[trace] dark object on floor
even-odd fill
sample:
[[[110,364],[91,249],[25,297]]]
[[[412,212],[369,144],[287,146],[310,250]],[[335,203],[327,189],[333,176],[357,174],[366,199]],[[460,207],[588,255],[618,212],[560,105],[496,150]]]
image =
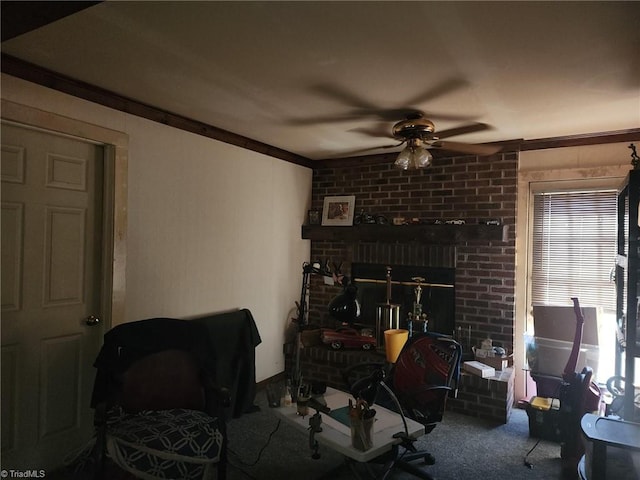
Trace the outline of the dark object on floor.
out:
[[[424,333],[413,337],[405,344],[389,374],[385,376],[385,365],[369,363],[355,365],[344,372],[345,381],[354,397],[364,399],[370,404],[374,401],[392,410],[399,411],[392,396],[397,398],[403,415],[423,424],[425,428],[425,433],[430,433],[442,419],[445,411],[447,398],[456,394],[462,351],[461,345],[450,337],[434,333]],[[402,441],[400,445],[395,447],[389,455],[385,455],[376,460],[385,463],[385,468],[392,469],[397,468],[421,479],[431,480],[432,476],[411,462],[421,459],[428,465],[436,461],[427,451],[416,451],[414,444],[415,440],[407,437],[401,432],[397,435]],[[357,372],[370,371],[368,376],[361,377]],[[389,394],[387,388],[394,394]],[[383,388],[377,389],[378,384]]]
[[[95,453],[96,477],[103,478],[106,455],[122,469],[149,478],[157,474],[158,478],[205,478],[212,470],[217,470],[217,478],[224,479],[226,475],[226,451],[227,445],[224,410],[228,405],[228,394],[213,383],[215,363],[211,355],[213,351],[205,327],[192,321],[163,318],[157,318],[122,324],[105,334],[104,344],[94,365],[98,369],[91,406],[95,409],[96,441]]]
[[[526,412],[528,416],[530,436],[556,442],[560,442],[559,419],[559,400],[548,399],[540,397],[534,397],[531,402],[526,404]]]

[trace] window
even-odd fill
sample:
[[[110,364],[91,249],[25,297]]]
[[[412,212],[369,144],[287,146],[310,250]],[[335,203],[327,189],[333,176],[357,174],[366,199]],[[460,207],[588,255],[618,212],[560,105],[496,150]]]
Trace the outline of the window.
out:
[[[599,350],[592,366],[597,380],[602,382],[614,374],[614,343],[616,298],[615,287],[611,277],[615,263],[617,231],[617,192],[613,190],[571,192],[547,192],[534,194],[531,305],[572,305],[570,297],[578,297],[582,306],[597,306],[603,308],[603,314],[598,319]]]
[[[570,297],[579,297],[584,305],[602,306],[606,311],[615,312],[615,287],[610,278],[615,259],[617,231],[617,192],[613,190],[601,191],[541,193],[534,195],[533,253],[532,270],[532,303],[546,305],[571,305]]]

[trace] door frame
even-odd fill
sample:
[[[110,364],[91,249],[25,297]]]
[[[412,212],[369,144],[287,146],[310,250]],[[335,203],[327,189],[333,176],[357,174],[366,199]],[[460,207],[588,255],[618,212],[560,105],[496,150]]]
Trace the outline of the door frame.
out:
[[[127,134],[2,99],[1,104],[1,116],[3,120],[24,126],[73,137],[99,145],[104,148],[104,172],[102,258],[102,279],[100,284],[101,294],[101,311],[103,332],[125,321],[127,214],[128,138]]]

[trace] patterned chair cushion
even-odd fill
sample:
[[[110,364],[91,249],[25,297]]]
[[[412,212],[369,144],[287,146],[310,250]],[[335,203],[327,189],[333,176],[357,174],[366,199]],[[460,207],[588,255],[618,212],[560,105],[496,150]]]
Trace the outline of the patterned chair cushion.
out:
[[[107,428],[107,453],[122,468],[135,474],[141,478],[190,479],[209,478],[213,469],[213,465],[219,462],[222,450],[223,435],[218,426],[218,420],[201,411],[184,409],[177,409],[157,411],[145,411],[134,414],[129,414],[118,408],[110,417]]]

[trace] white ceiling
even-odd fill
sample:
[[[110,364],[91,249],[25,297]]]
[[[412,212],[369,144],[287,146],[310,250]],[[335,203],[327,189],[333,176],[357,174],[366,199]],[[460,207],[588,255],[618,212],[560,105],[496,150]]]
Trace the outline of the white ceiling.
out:
[[[360,150],[395,143],[390,139],[371,137],[371,132],[390,133],[391,125],[411,109],[423,110],[440,131],[478,121],[492,125],[492,129],[451,138],[463,142],[485,142],[569,136],[640,128],[640,2],[384,2],[380,1],[296,2],[134,2],[108,1],[2,43],[2,52],[147,104],[313,159],[341,157],[381,152]]]

